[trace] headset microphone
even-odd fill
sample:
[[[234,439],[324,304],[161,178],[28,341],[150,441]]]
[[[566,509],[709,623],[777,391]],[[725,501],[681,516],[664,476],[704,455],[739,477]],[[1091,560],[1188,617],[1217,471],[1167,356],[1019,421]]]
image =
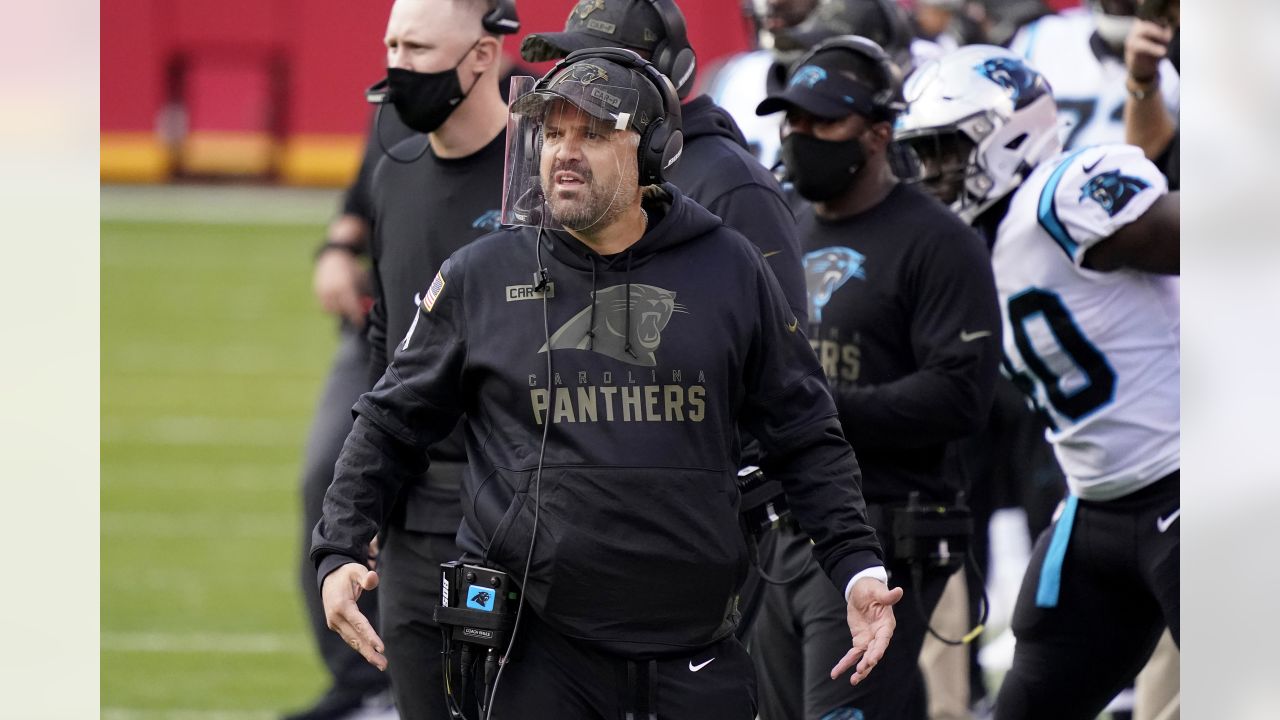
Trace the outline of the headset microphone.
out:
[[[534,290],[540,292],[545,291],[549,286],[551,279],[547,267],[541,267],[538,271],[534,273]]]

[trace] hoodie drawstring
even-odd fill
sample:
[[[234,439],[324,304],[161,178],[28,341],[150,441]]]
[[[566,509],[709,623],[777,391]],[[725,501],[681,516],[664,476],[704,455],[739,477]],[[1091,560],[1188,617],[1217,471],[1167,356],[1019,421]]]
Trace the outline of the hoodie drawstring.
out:
[[[593,256],[586,255],[591,264],[592,278],[591,303],[589,319],[589,324],[587,334],[589,350],[594,350],[594,339],[595,335],[594,328],[594,321],[596,306],[597,291],[596,284],[597,279],[596,272],[596,264]]]
[[[624,351],[634,359],[638,359],[638,355],[633,351],[630,337],[631,321],[631,308],[632,304],[630,294],[630,272],[631,266],[632,254],[628,249],[625,271],[625,281],[624,298],[626,305],[625,334],[625,339]]]

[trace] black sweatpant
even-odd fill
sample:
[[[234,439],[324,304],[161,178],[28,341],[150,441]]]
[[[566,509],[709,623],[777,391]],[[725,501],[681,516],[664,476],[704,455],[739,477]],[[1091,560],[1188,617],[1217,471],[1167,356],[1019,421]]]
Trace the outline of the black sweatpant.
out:
[[[897,627],[884,657],[867,678],[856,687],[849,684],[848,674],[832,681],[829,671],[851,646],[845,599],[812,557],[812,543],[803,533],[790,529],[773,530],[761,546],[761,566],[775,581],[801,575],[787,585],[762,584],[764,597],[746,636],[760,686],[760,720],[926,720],[927,696],[918,661],[927,627],[926,623],[940,599],[950,574],[939,572],[924,573],[919,594],[924,613],[917,609],[909,568],[904,564],[889,564],[890,587],[905,586],[905,596],[894,608]],[[876,530],[883,544],[888,533]]]
[[[385,690],[389,682],[387,677],[365,661],[361,655],[347,646],[340,636],[327,628],[314,564],[309,555],[313,530],[321,517],[324,495],[333,478],[336,460],[353,423],[351,408],[362,393],[368,389],[368,346],[358,331],[344,325],[330,371],[308,433],[301,482],[302,520],[299,565],[300,585],[311,630],[322,659],[331,677],[331,693],[358,698]],[[359,608],[377,628],[377,591],[363,594],[358,603]]]
[[[440,563],[460,558],[453,535],[410,531],[393,525],[384,531],[379,559],[379,609],[381,617],[380,635],[384,642],[393,693],[401,720],[447,720],[449,716],[444,699],[442,673],[442,635],[432,616],[440,600]]]
[[[734,635],[696,652],[658,659],[629,659],[599,651],[563,635],[543,624],[527,607],[518,632],[512,663],[504,670],[496,690],[492,718],[508,720],[751,720],[755,715],[755,683],[751,659]]]
[[[1095,717],[1118,691],[1131,683],[1151,653],[1167,623],[1176,643],[1180,637],[1179,608],[1179,476],[1177,472],[1138,492],[1106,503],[1078,500],[1062,560],[1057,601],[1054,607],[1038,607],[1037,596],[1055,530],[1066,522],[1066,514],[1043,533],[1038,540],[1020,590],[1012,622],[1016,643],[1013,667],[1003,681],[996,705],[996,720],[1088,720]]]

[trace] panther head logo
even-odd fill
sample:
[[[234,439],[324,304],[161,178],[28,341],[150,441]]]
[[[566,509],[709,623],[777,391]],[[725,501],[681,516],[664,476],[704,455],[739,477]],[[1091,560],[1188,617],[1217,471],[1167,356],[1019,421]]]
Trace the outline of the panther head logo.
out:
[[[989,59],[973,68],[980,74],[1001,87],[1015,103],[1015,108],[1021,108],[1047,92],[1047,85],[1042,76],[1032,70],[1019,60],[1012,58],[998,57]]]
[[[661,342],[661,334],[675,313],[687,313],[685,307],[676,301],[676,293],[652,285],[630,284],[630,298],[626,296],[628,285],[617,285],[597,290],[594,297],[595,315],[593,328],[591,304],[576,314],[551,336],[549,345],[553,349],[571,349],[590,350],[631,364],[651,367],[656,365],[655,353]],[[630,327],[627,323],[628,306],[630,305]],[[628,337],[631,345],[631,353],[626,350]],[[539,352],[544,352],[548,349],[545,343]],[[594,337],[587,333],[594,329]]]
[[[805,65],[796,72],[788,83],[789,87],[800,85],[810,88],[814,87],[817,83],[826,79],[828,75],[825,69],[811,65]]]
[[[580,62],[575,64],[555,78],[551,84],[551,88],[566,82],[577,82],[584,86],[599,80],[608,81],[609,77],[606,70],[594,64]]]
[[[828,247],[808,253],[803,258],[809,307],[809,316],[812,322],[821,322],[822,311],[834,293],[852,277],[866,279],[862,266],[865,256],[850,248],[844,247]]]
[[[1110,170],[1093,177],[1083,186],[1079,200],[1082,203],[1086,198],[1094,200],[1111,216],[1115,216],[1128,204],[1133,197],[1150,186],[1148,182],[1138,177],[1121,175],[1119,170]]]

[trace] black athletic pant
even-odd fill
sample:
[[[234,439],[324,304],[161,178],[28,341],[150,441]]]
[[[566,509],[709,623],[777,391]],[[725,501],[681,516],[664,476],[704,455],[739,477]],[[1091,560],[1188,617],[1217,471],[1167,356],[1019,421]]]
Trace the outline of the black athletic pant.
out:
[[[545,625],[526,607],[518,633],[512,662],[503,672],[494,696],[493,719],[514,720],[751,720],[755,715],[755,683],[751,659],[734,635],[696,652],[668,658],[631,660],[602,652],[568,638]]]
[[[996,720],[1089,720],[1095,717],[1118,691],[1130,683],[1149,657],[1167,623],[1176,643],[1180,636],[1179,609],[1179,476],[1177,472],[1138,492],[1106,503],[1078,500],[1062,562],[1056,607],[1039,607],[1036,600],[1045,567],[1055,532],[1066,521],[1066,513],[1039,537],[1019,593],[1012,623],[1016,644],[1013,667],[1002,683],[996,706]]]
[[[368,378],[367,345],[359,332],[344,325],[329,375],[308,434],[301,483],[302,507],[302,538],[300,546],[299,571],[301,588],[312,632],[323,661],[331,676],[331,692],[359,698],[387,689],[388,678],[368,663],[336,634],[327,628],[314,565],[309,556],[312,532],[321,517],[323,498],[333,478],[336,460],[353,423],[351,408],[367,388]],[[358,606],[377,628],[376,592],[363,594]]]
[[[930,571],[923,576],[919,596],[924,611],[917,610],[909,568],[904,564],[889,564],[890,587],[905,586],[905,597],[893,608],[897,626],[885,655],[869,676],[856,687],[849,685],[848,674],[831,681],[829,671],[848,650],[851,642],[845,600],[812,556],[812,543],[804,534],[794,529],[773,530],[761,545],[761,567],[776,580],[788,579],[801,572],[800,577],[787,585],[762,584],[764,596],[754,620],[746,635],[760,686],[760,719],[770,720],[926,720],[927,694],[918,664],[928,618],[939,601],[950,574]],[[877,529],[882,545],[889,533]]]
[[[443,694],[442,669],[442,635],[432,616],[440,600],[440,563],[460,558],[453,535],[409,531],[399,526],[391,526],[383,533],[379,565],[381,583],[378,591],[381,620],[380,635],[383,640],[393,692],[401,720],[444,720],[449,717]]]

